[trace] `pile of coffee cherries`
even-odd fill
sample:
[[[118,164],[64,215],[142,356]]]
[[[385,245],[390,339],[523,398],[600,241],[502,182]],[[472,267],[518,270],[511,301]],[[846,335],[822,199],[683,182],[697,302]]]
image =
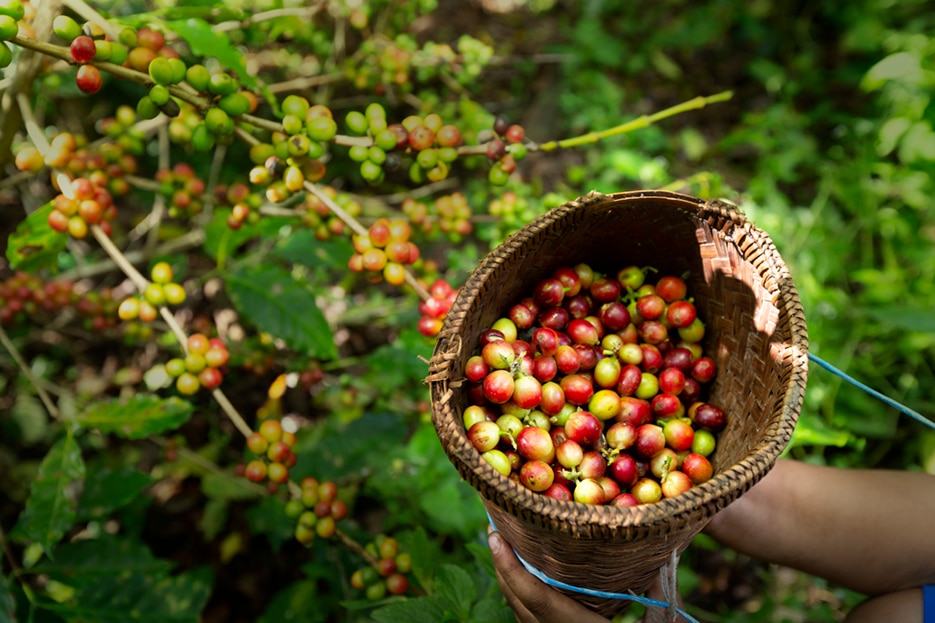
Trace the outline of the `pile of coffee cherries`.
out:
[[[596,272],[589,264],[583,264],[563,266],[537,282],[531,292],[481,334],[477,352],[467,360],[463,371],[470,404],[462,413],[468,439],[490,466],[528,489],[556,499],[623,506],[651,503],[679,494],[713,477],[710,456],[726,423],[725,411],[705,399],[718,366],[702,349],[705,328],[683,278],[672,274],[649,280],[657,271],[651,267],[625,266],[614,274]]]

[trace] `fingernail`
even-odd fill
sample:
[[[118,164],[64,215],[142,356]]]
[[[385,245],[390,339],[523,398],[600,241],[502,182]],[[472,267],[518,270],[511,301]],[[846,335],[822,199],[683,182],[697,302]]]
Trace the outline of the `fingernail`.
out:
[[[488,535],[488,540],[489,546],[492,552],[496,554],[500,552],[503,546],[503,542],[501,536],[496,532],[490,532]]]

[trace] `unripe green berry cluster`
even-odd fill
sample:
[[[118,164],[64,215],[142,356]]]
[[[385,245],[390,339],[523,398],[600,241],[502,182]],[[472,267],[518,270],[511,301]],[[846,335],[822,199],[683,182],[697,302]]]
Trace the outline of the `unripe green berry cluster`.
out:
[[[124,321],[138,320],[148,323],[154,321],[158,313],[158,308],[165,305],[177,306],[183,303],[186,298],[186,292],[181,285],[173,281],[173,270],[167,262],[158,262],[151,269],[151,281],[141,294],[128,297],[122,301],[117,311],[118,317]]]
[[[184,356],[171,359],[165,364],[166,372],[176,379],[175,385],[179,393],[190,396],[196,394],[201,387],[212,390],[218,387],[223,379],[223,371],[229,359],[229,353],[225,344],[220,338],[207,338],[203,333],[196,333],[189,336],[187,340],[187,351]]]
[[[0,69],[5,68],[12,62],[13,54],[12,50],[6,42],[19,34],[22,23],[27,14],[27,7],[19,0],[2,0],[0,3]]]
[[[353,588],[364,592],[367,599],[375,601],[381,599],[387,595],[403,595],[408,591],[410,584],[408,576],[412,569],[412,559],[409,553],[401,550],[400,545],[396,538],[381,533],[365,546],[365,551],[373,557],[374,563],[355,570],[351,576],[350,583]]]
[[[316,182],[324,177],[326,170],[323,158],[327,145],[337,135],[337,126],[330,108],[321,104],[311,105],[306,98],[296,95],[289,95],[282,101],[282,132],[273,132],[270,143],[260,143],[251,147],[250,156],[254,166],[249,173],[250,183],[265,188],[266,199],[273,203],[282,202],[303,189],[306,181]]]
[[[294,535],[297,541],[309,547],[316,537],[328,539],[337,532],[337,523],[345,518],[348,512],[347,503],[338,497],[339,489],[333,481],[319,481],[313,477],[304,477],[300,483],[298,497],[294,497],[287,502],[285,510],[287,517],[296,521]]]
[[[388,124],[384,107],[377,103],[372,103],[363,111],[349,111],[344,120],[350,135],[371,137],[371,143],[350,146],[348,153],[350,159],[359,163],[361,177],[370,184],[379,184],[384,180],[386,172],[408,167],[409,178],[415,183],[438,182],[448,177],[452,163],[459,157],[457,148],[463,141],[461,134],[456,126],[444,123],[440,115],[433,113],[425,116],[411,115],[403,119],[401,123]]]

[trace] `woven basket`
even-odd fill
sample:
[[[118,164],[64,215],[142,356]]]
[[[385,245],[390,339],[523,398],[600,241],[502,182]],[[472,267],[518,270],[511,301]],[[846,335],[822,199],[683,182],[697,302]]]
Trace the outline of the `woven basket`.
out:
[[[639,191],[606,195],[595,192],[551,210],[514,234],[482,261],[462,287],[438,337],[429,372],[433,420],[441,445],[461,476],[477,490],[493,522],[525,561],[555,580],[596,591],[644,593],[675,551],[681,552],[714,515],[757,483],[771,468],[788,443],[802,403],[807,377],[807,333],[803,310],[788,271],[771,240],[731,205],[664,191]],[[718,363],[718,374],[710,389],[709,400],[724,409],[729,419],[713,456],[715,477],[681,495],[656,503],[627,508],[587,505],[557,500],[529,491],[495,471],[468,442],[462,422],[462,410],[468,405],[462,372],[467,358],[478,351],[479,335],[557,267],[586,261],[597,271],[614,271],[629,264],[654,266],[663,274],[684,275],[706,327],[704,349]],[[609,617],[625,609],[629,602],[568,593],[597,612]]]

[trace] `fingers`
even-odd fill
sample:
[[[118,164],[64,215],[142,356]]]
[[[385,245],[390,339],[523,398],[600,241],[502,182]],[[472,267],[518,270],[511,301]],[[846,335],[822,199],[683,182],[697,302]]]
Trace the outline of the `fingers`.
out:
[[[549,587],[529,573],[515,555],[512,549],[498,533],[490,530],[488,538],[497,575],[503,594],[520,623],[566,623],[571,620],[577,623],[609,623],[607,619],[595,613],[569,597]]]

